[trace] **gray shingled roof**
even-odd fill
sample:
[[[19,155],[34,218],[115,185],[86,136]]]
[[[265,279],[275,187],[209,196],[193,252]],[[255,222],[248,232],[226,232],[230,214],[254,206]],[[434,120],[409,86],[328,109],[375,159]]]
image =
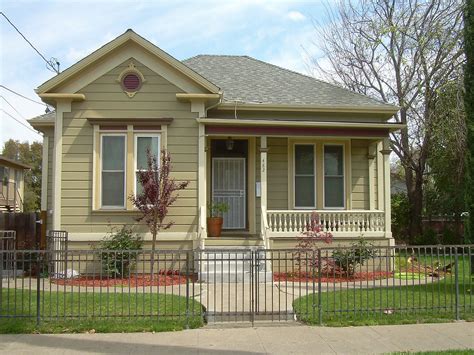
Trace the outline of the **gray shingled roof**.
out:
[[[55,111],[53,111],[48,113],[47,113],[31,118],[31,120],[54,120],[56,116]]]
[[[221,88],[224,94],[224,101],[230,102],[237,101],[248,103],[282,104],[295,105],[349,106],[375,106],[383,108],[394,108],[394,106],[325,82],[317,79],[246,56],[208,55],[198,55],[182,62],[189,67]]]

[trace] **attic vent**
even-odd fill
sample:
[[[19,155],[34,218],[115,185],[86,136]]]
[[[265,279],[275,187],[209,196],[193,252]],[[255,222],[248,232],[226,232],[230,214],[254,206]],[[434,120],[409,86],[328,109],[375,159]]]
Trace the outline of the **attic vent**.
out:
[[[145,79],[141,72],[138,70],[133,62],[130,62],[127,68],[121,72],[117,80],[120,84],[124,92],[131,98],[140,90],[142,86],[145,81]]]
[[[122,84],[125,90],[134,91],[138,90],[140,86],[141,82],[139,76],[133,73],[132,73],[125,75],[122,80]]]

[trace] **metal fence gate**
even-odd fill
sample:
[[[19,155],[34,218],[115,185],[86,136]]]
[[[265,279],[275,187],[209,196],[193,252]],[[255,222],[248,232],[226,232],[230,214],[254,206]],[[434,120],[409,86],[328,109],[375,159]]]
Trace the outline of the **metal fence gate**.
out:
[[[300,267],[295,259],[295,250],[235,249],[207,249],[196,253],[195,262],[199,270],[198,279],[201,283],[202,290],[198,301],[203,304],[205,311],[205,317],[208,322],[277,321],[292,321],[296,319],[293,309],[294,300],[316,290],[317,284],[312,280],[301,281],[297,283],[289,282],[280,282],[274,277]],[[302,251],[303,259],[315,258],[317,254],[315,251]],[[309,262],[303,267],[309,267]]]

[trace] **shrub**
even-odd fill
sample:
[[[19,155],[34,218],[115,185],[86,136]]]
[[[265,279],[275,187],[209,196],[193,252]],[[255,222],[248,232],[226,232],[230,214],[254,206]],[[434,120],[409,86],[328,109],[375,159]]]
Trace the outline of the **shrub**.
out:
[[[364,239],[362,235],[361,235],[356,242],[352,243],[350,247],[345,249],[336,249],[333,253],[332,257],[335,267],[339,268],[345,275],[350,276],[354,276],[355,268],[359,265],[364,265],[365,261],[375,258],[377,254],[373,244]]]
[[[133,233],[132,229],[124,225],[121,229],[111,228],[110,234],[105,237],[97,246],[100,252],[100,258],[104,272],[113,277],[127,277],[135,266],[138,255],[137,251],[142,249],[143,244],[143,240]]]

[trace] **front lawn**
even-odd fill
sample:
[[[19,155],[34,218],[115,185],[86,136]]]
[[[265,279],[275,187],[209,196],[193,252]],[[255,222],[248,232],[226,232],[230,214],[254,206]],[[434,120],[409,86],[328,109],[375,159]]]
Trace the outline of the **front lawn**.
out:
[[[328,292],[321,292],[322,324],[333,326],[391,324],[442,322],[447,322],[455,319],[455,278],[453,274],[447,274],[441,279],[429,277],[406,277],[402,280],[403,286],[378,287],[376,281],[363,283],[358,288],[356,281],[353,289],[339,288],[339,286],[329,286]],[[469,321],[474,321],[474,294],[472,276],[469,275],[469,262],[467,257],[459,261],[459,308],[460,318]],[[309,324],[319,324],[318,300],[318,294],[310,294],[294,300],[293,307],[299,320]],[[364,284],[374,286],[371,288],[363,288]],[[388,281],[389,286],[392,281]]]
[[[52,333],[94,331],[98,332],[129,332],[152,331],[170,331],[183,329],[188,325],[191,329],[203,326],[202,305],[190,298],[188,305],[185,297],[166,294],[136,293],[120,292],[115,293],[83,292],[41,292],[40,307],[41,319],[40,326],[36,328],[36,292],[11,288],[2,290],[0,309],[0,333],[30,333],[35,332]],[[5,315],[16,315],[18,318],[4,318]],[[186,309],[190,312],[186,318]]]

